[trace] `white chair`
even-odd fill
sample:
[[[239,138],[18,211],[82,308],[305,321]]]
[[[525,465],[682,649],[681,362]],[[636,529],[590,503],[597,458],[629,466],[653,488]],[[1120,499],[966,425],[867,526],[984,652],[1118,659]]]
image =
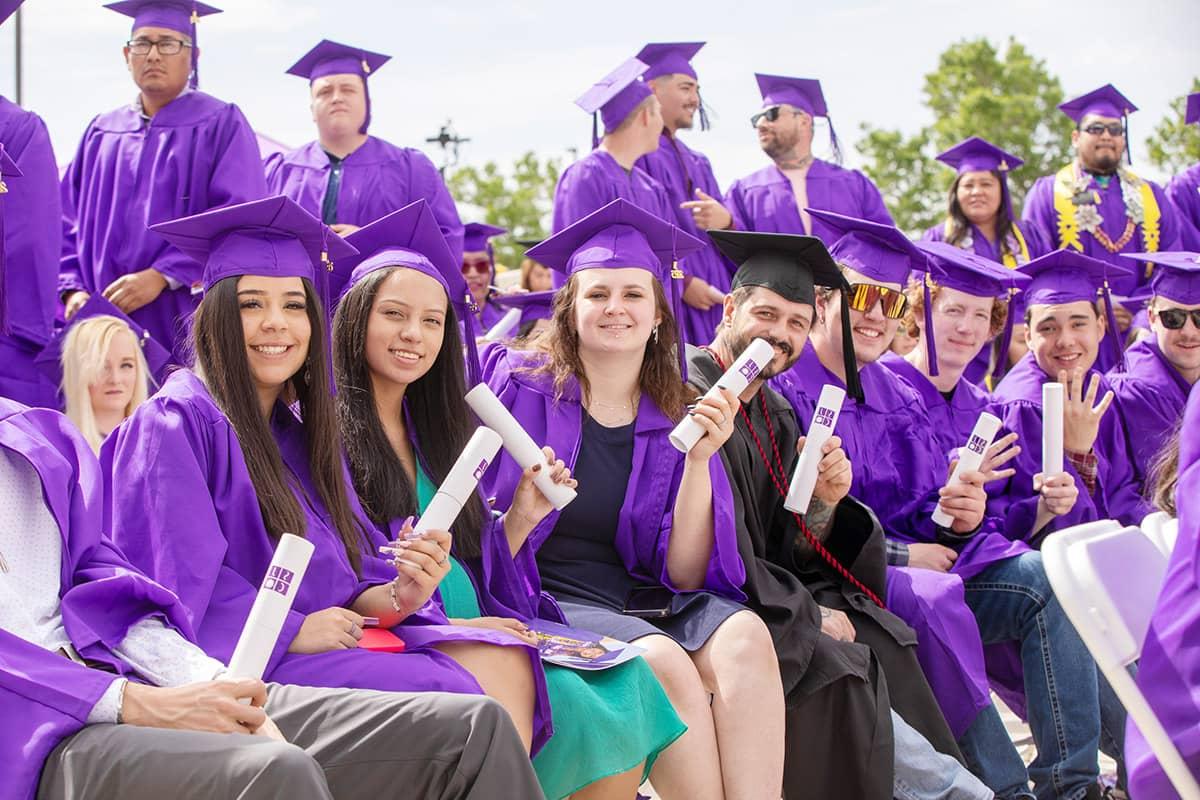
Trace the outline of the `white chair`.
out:
[[[1200,787],[1126,667],[1138,659],[1166,571],[1167,557],[1138,527],[1123,528],[1112,519],[1076,526],[1048,536],[1042,546],[1043,564],[1056,597],[1181,797],[1185,800],[1200,800]]]
[[[1169,558],[1178,535],[1178,519],[1162,511],[1158,511],[1148,515],[1142,520],[1141,528],[1147,537]]]

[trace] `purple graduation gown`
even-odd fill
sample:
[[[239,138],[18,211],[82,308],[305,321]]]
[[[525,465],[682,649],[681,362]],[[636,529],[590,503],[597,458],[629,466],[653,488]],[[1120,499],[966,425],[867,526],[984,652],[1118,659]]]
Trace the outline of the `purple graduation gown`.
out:
[[[174,355],[175,363],[184,364],[188,324],[197,302],[191,288],[201,280],[201,265],[148,229],[149,225],[267,196],[255,134],[237,106],[198,91],[184,91],[146,123],[133,104],[96,116],[85,131],[77,153],[62,179],[63,246],[57,291],[80,290],[97,295],[120,276],[153,267],[181,285],[176,289],[167,288],[152,302],[129,315]]]
[[[859,373],[867,403],[858,405],[851,397],[844,402],[835,431],[853,465],[852,493],[876,513],[888,536],[907,543],[942,542],[931,519],[949,464],[945,454],[930,436],[932,425],[916,392],[881,363],[865,365]],[[999,523],[987,519],[979,532],[954,547],[960,553],[950,573],[914,568],[888,568],[888,607],[918,631],[918,656],[946,718],[956,736],[965,732],[980,710],[990,704],[988,676],[984,667],[984,649],[975,618],[965,601],[963,584],[988,566],[1019,554],[1027,548],[998,535]],[[794,368],[772,380],[772,386],[790,401],[800,420],[810,420],[822,387],[829,382],[844,388],[844,383],[822,365],[811,345],[807,346]],[[1006,673],[993,676],[1014,688],[1021,683],[1017,677]]]
[[[176,597],[135,570],[101,533],[102,474],[87,443],[66,418],[54,411],[29,408],[0,398],[0,446],[26,458],[40,477],[45,502],[63,538],[59,593],[65,630],[81,656],[112,670],[91,669],[0,629],[0,719],[4,720],[0,741],[0,760],[4,764],[0,795],[5,800],[33,800],[45,759],[60,741],[84,728],[89,713],[118,674],[133,676],[130,668],[111,653],[134,623],[155,615],[191,639],[190,625]]]
[[[1192,251],[1200,251],[1200,164],[1195,164],[1173,178],[1167,186],[1166,193],[1177,209],[1180,232],[1180,249]]]
[[[1178,510],[1179,532],[1139,661],[1137,683],[1194,777],[1200,777],[1200,649],[1196,646],[1200,638],[1200,391],[1192,390],[1188,404],[1180,450],[1179,477],[1176,495]],[[1178,796],[1130,716],[1126,729],[1125,754],[1131,796],[1137,798],[1174,798]]]
[[[51,384],[34,365],[34,359],[51,336],[57,304],[55,289],[61,245],[61,208],[58,189],[58,169],[46,126],[39,116],[20,107],[0,95],[0,144],[21,170],[23,176],[8,179],[9,193],[0,198],[0,212],[3,216],[3,245],[6,256],[4,295],[7,299],[8,332],[0,335],[0,395],[31,406],[58,407],[57,387]]]
[[[1181,419],[1192,387],[1169,362],[1159,348],[1154,336],[1141,340],[1128,348],[1124,355],[1124,362],[1106,375],[1116,395],[1116,404],[1134,461],[1135,471],[1140,480],[1145,481],[1149,476],[1153,462]]]
[[[397,146],[369,135],[360,147],[344,159],[337,203],[337,223],[362,226],[420,199],[426,200],[455,258],[461,259],[463,251],[463,227],[454,202],[440,174],[429,158],[417,149]],[[329,158],[317,140],[290,152],[272,154],[265,160],[266,180],[269,193],[286,195],[315,216],[321,219],[323,203],[331,171]]]
[[[664,132],[660,135],[659,149],[638,159],[637,165],[664,187],[674,214],[673,220],[680,228],[708,244],[704,249],[686,257],[680,266],[689,275],[699,277],[721,292],[728,292],[734,270],[705,233],[696,225],[693,213],[680,207],[681,203],[697,199],[695,193],[697,189],[721,202],[722,195],[708,158],[690,148],[682,141]],[[722,306],[717,303],[705,312],[684,303],[680,323],[685,342],[702,347],[711,342],[722,315]]]
[[[795,234],[805,233],[791,182],[784,173],[772,164],[736,181],[729,187],[726,197],[726,206],[733,216],[735,228],[739,230]],[[877,187],[863,173],[821,160],[813,160],[807,175],[807,206],[888,225],[894,224]],[[812,234],[819,237],[828,248],[836,242],[841,234],[820,220],[812,219]]]
[[[674,423],[643,394],[636,417],[632,469],[613,544],[630,575],[647,584],[660,585],[677,592],[670,579],[665,561],[672,531],[674,501],[683,472],[684,456],[667,441]],[[541,363],[542,355],[499,347],[489,348],[482,377],[538,445],[549,445],[570,469],[575,466],[582,434],[582,409],[578,384],[571,378],[556,403],[552,377],[524,371]],[[702,589],[735,601],[744,601],[745,569],[738,552],[731,490],[720,458],[713,458],[708,466],[713,489],[714,545]],[[509,604],[524,615],[559,620],[561,613],[542,592],[535,554],[557,525],[559,511],[552,511],[537,526],[514,558],[515,572],[492,569],[485,591]],[[486,496],[496,498],[496,508],[507,508],[523,470],[503,450],[481,481]],[[508,545],[501,530],[485,531],[484,555],[495,563],[508,556]],[[520,585],[503,585],[516,580]]]
[[[179,595],[200,644],[212,657],[228,662],[275,549],[263,523],[256,494],[235,431],[200,380],[188,370],[179,370],[105,442],[101,457],[111,479],[105,493],[105,513],[111,521],[112,539],[132,561]],[[266,669],[265,679],[288,684],[397,691],[482,692],[474,678],[456,662],[428,645],[450,638],[524,647],[515,638],[495,632],[449,626],[439,606],[432,602],[394,631],[410,646],[400,655],[354,649],[302,655],[286,652],[307,615],[329,607],[349,607],[362,591],[390,580],[396,571],[372,553],[383,537],[371,528],[351,488],[351,507],[367,531],[361,576],[356,575],[310,477],[301,424],[281,402],[272,415],[272,430],[306,518],[306,536],[315,546],[315,553]],[[539,684],[539,712],[535,719],[535,742],[539,746],[551,733],[543,673],[535,650],[528,648]]]
[[[1054,207],[1054,187],[1055,175],[1047,175],[1038,179],[1027,195],[1022,214],[1023,230],[1033,233],[1049,252],[1062,247],[1057,228],[1057,214]],[[1088,190],[1099,193],[1101,201],[1098,207],[1102,217],[1101,229],[1115,242],[1122,236],[1126,226],[1126,216],[1119,178],[1114,176],[1107,188],[1101,189],[1094,179],[1089,184]],[[1165,252],[1180,249],[1180,229],[1175,209],[1163,190],[1156,183],[1150,182],[1160,210],[1158,251]],[[1128,259],[1108,251],[1090,233],[1080,232],[1082,252],[1086,255],[1127,268],[1133,266]],[[1114,280],[1110,284],[1114,295],[1128,295],[1148,280],[1149,274],[1143,271],[1132,279]],[[1112,368],[1116,363],[1109,335],[1107,334],[1097,357],[1097,368],[1102,372]],[[1144,252],[1146,248],[1141,224],[1121,252],[1128,253]]]
[[[1041,471],[1042,416],[1041,409],[1042,385],[1051,380],[1037,363],[1032,352],[1025,355],[1002,380],[993,394],[1004,428],[1019,434],[1020,454],[1007,465],[1017,471],[999,491],[989,487],[988,514],[1005,521],[1007,537],[1016,540],[1028,540],[1035,532],[1032,528],[1036,515],[1038,495],[1033,492],[1033,475]],[[1063,466],[1075,476],[1079,491],[1078,499],[1070,513],[1053,518],[1045,529],[1045,533],[1100,519],[1116,519],[1127,525],[1138,525],[1153,509],[1140,495],[1139,484],[1119,411],[1114,406],[1101,419],[1093,450],[1099,461],[1095,496],[1089,495],[1085,486],[1066,458]],[[1097,396],[1101,398],[1109,388],[1108,381],[1102,379]]]

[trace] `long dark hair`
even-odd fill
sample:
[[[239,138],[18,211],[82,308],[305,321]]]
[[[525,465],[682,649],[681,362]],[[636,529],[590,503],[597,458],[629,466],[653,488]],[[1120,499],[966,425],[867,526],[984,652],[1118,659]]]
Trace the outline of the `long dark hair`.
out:
[[[386,435],[375,400],[371,375],[365,354],[369,322],[381,284],[400,267],[377,270],[355,284],[342,299],[336,311],[333,326],[333,356],[337,395],[337,414],[349,458],[354,485],[368,516],[385,530],[390,521],[419,513],[416,491]],[[447,303],[443,342],[436,358],[428,372],[405,389],[405,406],[411,426],[405,424],[420,459],[434,484],[442,482],[475,430],[474,417],[464,399],[466,391],[462,350],[457,317],[451,303]],[[472,558],[479,556],[481,532],[490,515],[477,493],[467,501],[453,527],[455,552],[461,557]]]
[[[212,396],[236,432],[257,497],[264,524],[270,536],[276,539],[286,532],[302,536],[306,534],[306,517],[289,483],[280,450],[262,413],[245,352],[246,348],[237,293],[238,277],[230,277],[215,284],[205,295],[193,317],[194,362],[200,370]],[[359,571],[365,531],[350,509],[333,400],[328,389],[328,365],[324,332],[326,324],[320,300],[307,278],[303,282],[311,334],[307,357],[301,369],[288,380],[283,396],[299,401],[311,477],[319,497],[333,520],[354,570]]]
[[[971,230],[971,223],[966,217],[957,198],[957,190],[963,175],[958,175],[952,183],[949,192],[949,216],[950,224],[946,242],[957,247]],[[998,249],[1002,252],[1007,252],[1009,239],[1013,232],[1013,221],[1009,214],[1009,205],[1006,201],[1008,190],[1005,176],[998,170],[989,171],[998,181],[1001,188],[1001,198],[995,227]],[[1016,256],[1020,253],[1009,253],[1009,255]]]
[[[639,376],[639,387],[667,417],[673,420],[681,419],[691,395],[685,388],[678,366],[677,353],[678,330],[671,306],[659,281],[655,278],[652,282],[657,311],[661,318],[657,336],[648,340]],[[532,372],[552,375],[557,396],[561,395],[567,379],[573,376],[578,381],[583,397],[589,397],[590,387],[579,353],[579,337],[575,322],[575,300],[579,284],[573,274],[555,296],[551,325],[530,344],[533,349],[550,355],[545,363],[534,368]]]

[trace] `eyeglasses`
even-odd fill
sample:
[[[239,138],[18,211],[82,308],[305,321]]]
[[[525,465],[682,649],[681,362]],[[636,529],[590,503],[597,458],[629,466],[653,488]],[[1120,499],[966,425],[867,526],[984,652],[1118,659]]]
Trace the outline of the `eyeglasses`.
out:
[[[462,271],[464,274],[472,272],[490,273],[491,269],[491,264],[487,259],[465,260],[462,265]]]
[[[794,115],[799,115],[805,112],[788,109],[784,109],[782,106],[776,105],[763,110],[753,115],[750,120],[752,127],[757,128],[760,121],[775,122],[785,111]]]
[[[873,309],[876,303],[881,303],[881,309],[885,317],[891,319],[898,319],[902,317],[907,308],[908,300],[903,292],[885,287],[872,284],[855,283],[849,285],[848,304],[851,309],[865,313]]]
[[[160,55],[165,56],[177,55],[185,48],[191,48],[191,44],[178,39],[166,38],[155,41],[139,38],[125,43],[131,54],[139,56],[148,55],[152,49],[157,48]]]
[[[1170,330],[1178,330],[1183,328],[1189,316],[1194,326],[1200,329],[1200,309],[1165,308],[1157,310],[1157,314],[1164,327]]]
[[[1091,136],[1099,136],[1106,132],[1115,137],[1123,137],[1125,132],[1123,124],[1119,122],[1112,123],[1093,123],[1082,129]]]

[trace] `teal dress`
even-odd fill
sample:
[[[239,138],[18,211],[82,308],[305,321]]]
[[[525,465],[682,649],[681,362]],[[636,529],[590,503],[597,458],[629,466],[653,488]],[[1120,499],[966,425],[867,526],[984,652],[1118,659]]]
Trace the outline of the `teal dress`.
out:
[[[628,771],[644,761],[642,780],[646,779],[657,756],[686,730],[648,664],[641,657],[606,670],[583,672],[544,663],[555,733],[532,760],[542,788],[548,800],[559,800],[600,779]],[[452,558],[451,570],[438,588],[447,617],[468,619],[483,616],[474,585],[462,564]],[[419,467],[417,477],[418,500],[422,512],[437,490]]]

